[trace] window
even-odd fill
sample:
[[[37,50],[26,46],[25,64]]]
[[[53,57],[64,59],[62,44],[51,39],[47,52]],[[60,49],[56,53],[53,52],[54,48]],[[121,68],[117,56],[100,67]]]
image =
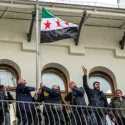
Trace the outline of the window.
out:
[[[15,70],[9,66],[5,65],[0,65],[0,84],[7,86],[16,86],[18,75],[17,75]]]
[[[67,80],[63,72],[56,68],[46,68],[48,69],[44,69],[44,71],[42,73],[42,79],[43,85],[44,85],[50,88],[54,85],[55,85],[55,84],[60,86],[61,92],[66,92],[68,88],[67,83],[66,85],[67,81]]]
[[[4,64],[0,64],[0,83],[1,85],[15,87],[17,82],[18,76],[19,78],[17,71],[11,66]],[[10,91],[12,92],[11,93],[14,99],[15,98],[16,98],[15,92]]]
[[[4,84],[6,86],[15,86],[16,84],[16,79],[14,75],[9,71],[7,70],[0,69],[0,84]]]

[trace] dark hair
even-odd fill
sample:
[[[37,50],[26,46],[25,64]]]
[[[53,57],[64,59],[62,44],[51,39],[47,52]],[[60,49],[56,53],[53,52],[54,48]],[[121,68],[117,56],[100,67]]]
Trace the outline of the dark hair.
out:
[[[93,84],[94,87],[96,83],[100,83],[99,84],[101,83],[97,81],[96,80]]]

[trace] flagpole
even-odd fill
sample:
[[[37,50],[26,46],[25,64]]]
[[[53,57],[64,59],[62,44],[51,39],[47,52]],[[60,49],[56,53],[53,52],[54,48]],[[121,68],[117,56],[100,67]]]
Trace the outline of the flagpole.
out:
[[[39,87],[40,80],[39,75],[40,77],[39,70],[40,70],[39,67],[39,45],[40,41],[39,36],[39,0],[36,0],[36,91]]]

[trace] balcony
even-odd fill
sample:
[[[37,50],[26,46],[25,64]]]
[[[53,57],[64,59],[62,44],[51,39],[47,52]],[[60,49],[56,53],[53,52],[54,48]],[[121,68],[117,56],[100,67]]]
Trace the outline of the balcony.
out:
[[[3,125],[8,125],[7,121],[8,122],[11,122],[11,125],[55,125],[102,125],[114,125],[114,121],[116,125],[124,125],[123,117],[125,113],[123,107],[122,109],[118,108],[107,108],[101,107],[95,108],[97,107],[84,106],[68,105],[43,103],[36,103],[24,102],[8,101],[2,100],[4,101],[0,101],[0,113],[1,117],[0,119],[1,125],[3,122]]]

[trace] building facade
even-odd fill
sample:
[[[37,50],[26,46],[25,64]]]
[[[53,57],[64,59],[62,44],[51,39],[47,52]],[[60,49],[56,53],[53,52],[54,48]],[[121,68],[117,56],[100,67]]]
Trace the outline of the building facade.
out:
[[[66,20],[78,24],[82,16],[83,10],[87,10],[88,15],[86,20],[82,27],[82,29],[80,33],[80,37],[78,46],[75,46],[72,39],[67,39],[59,41],[52,43],[39,44],[39,76],[41,81],[48,83],[52,80],[52,82],[57,82],[62,87],[62,91],[68,92],[68,81],[72,80],[76,82],[80,86],[82,86],[82,71],[81,66],[84,65],[88,70],[88,74],[90,77],[90,85],[94,80],[98,80],[102,81],[102,88],[108,95],[112,94],[114,89],[119,88],[125,91],[125,86],[124,84],[125,80],[124,76],[125,72],[124,70],[125,64],[125,50],[120,48],[119,41],[123,38],[124,32],[124,26],[125,10],[123,9],[111,8],[97,7],[74,5],[55,4],[43,3],[45,4],[40,3],[40,8],[47,7],[51,10],[57,15]],[[1,79],[1,83],[7,84],[7,85],[15,83],[16,85],[16,81],[20,76],[27,80],[28,84],[32,86],[36,86],[36,50],[35,23],[34,25],[32,37],[31,42],[27,42],[27,34],[29,30],[31,19],[31,13],[34,8],[33,4],[28,4],[24,5],[20,3],[12,3],[10,4],[1,2],[0,7],[1,5],[0,34],[0,53]],[[6,81],[4,78],[7,76]],[[51,79],[47,78],[51,76]],[[11,72],[10,74],[7,72]]]

